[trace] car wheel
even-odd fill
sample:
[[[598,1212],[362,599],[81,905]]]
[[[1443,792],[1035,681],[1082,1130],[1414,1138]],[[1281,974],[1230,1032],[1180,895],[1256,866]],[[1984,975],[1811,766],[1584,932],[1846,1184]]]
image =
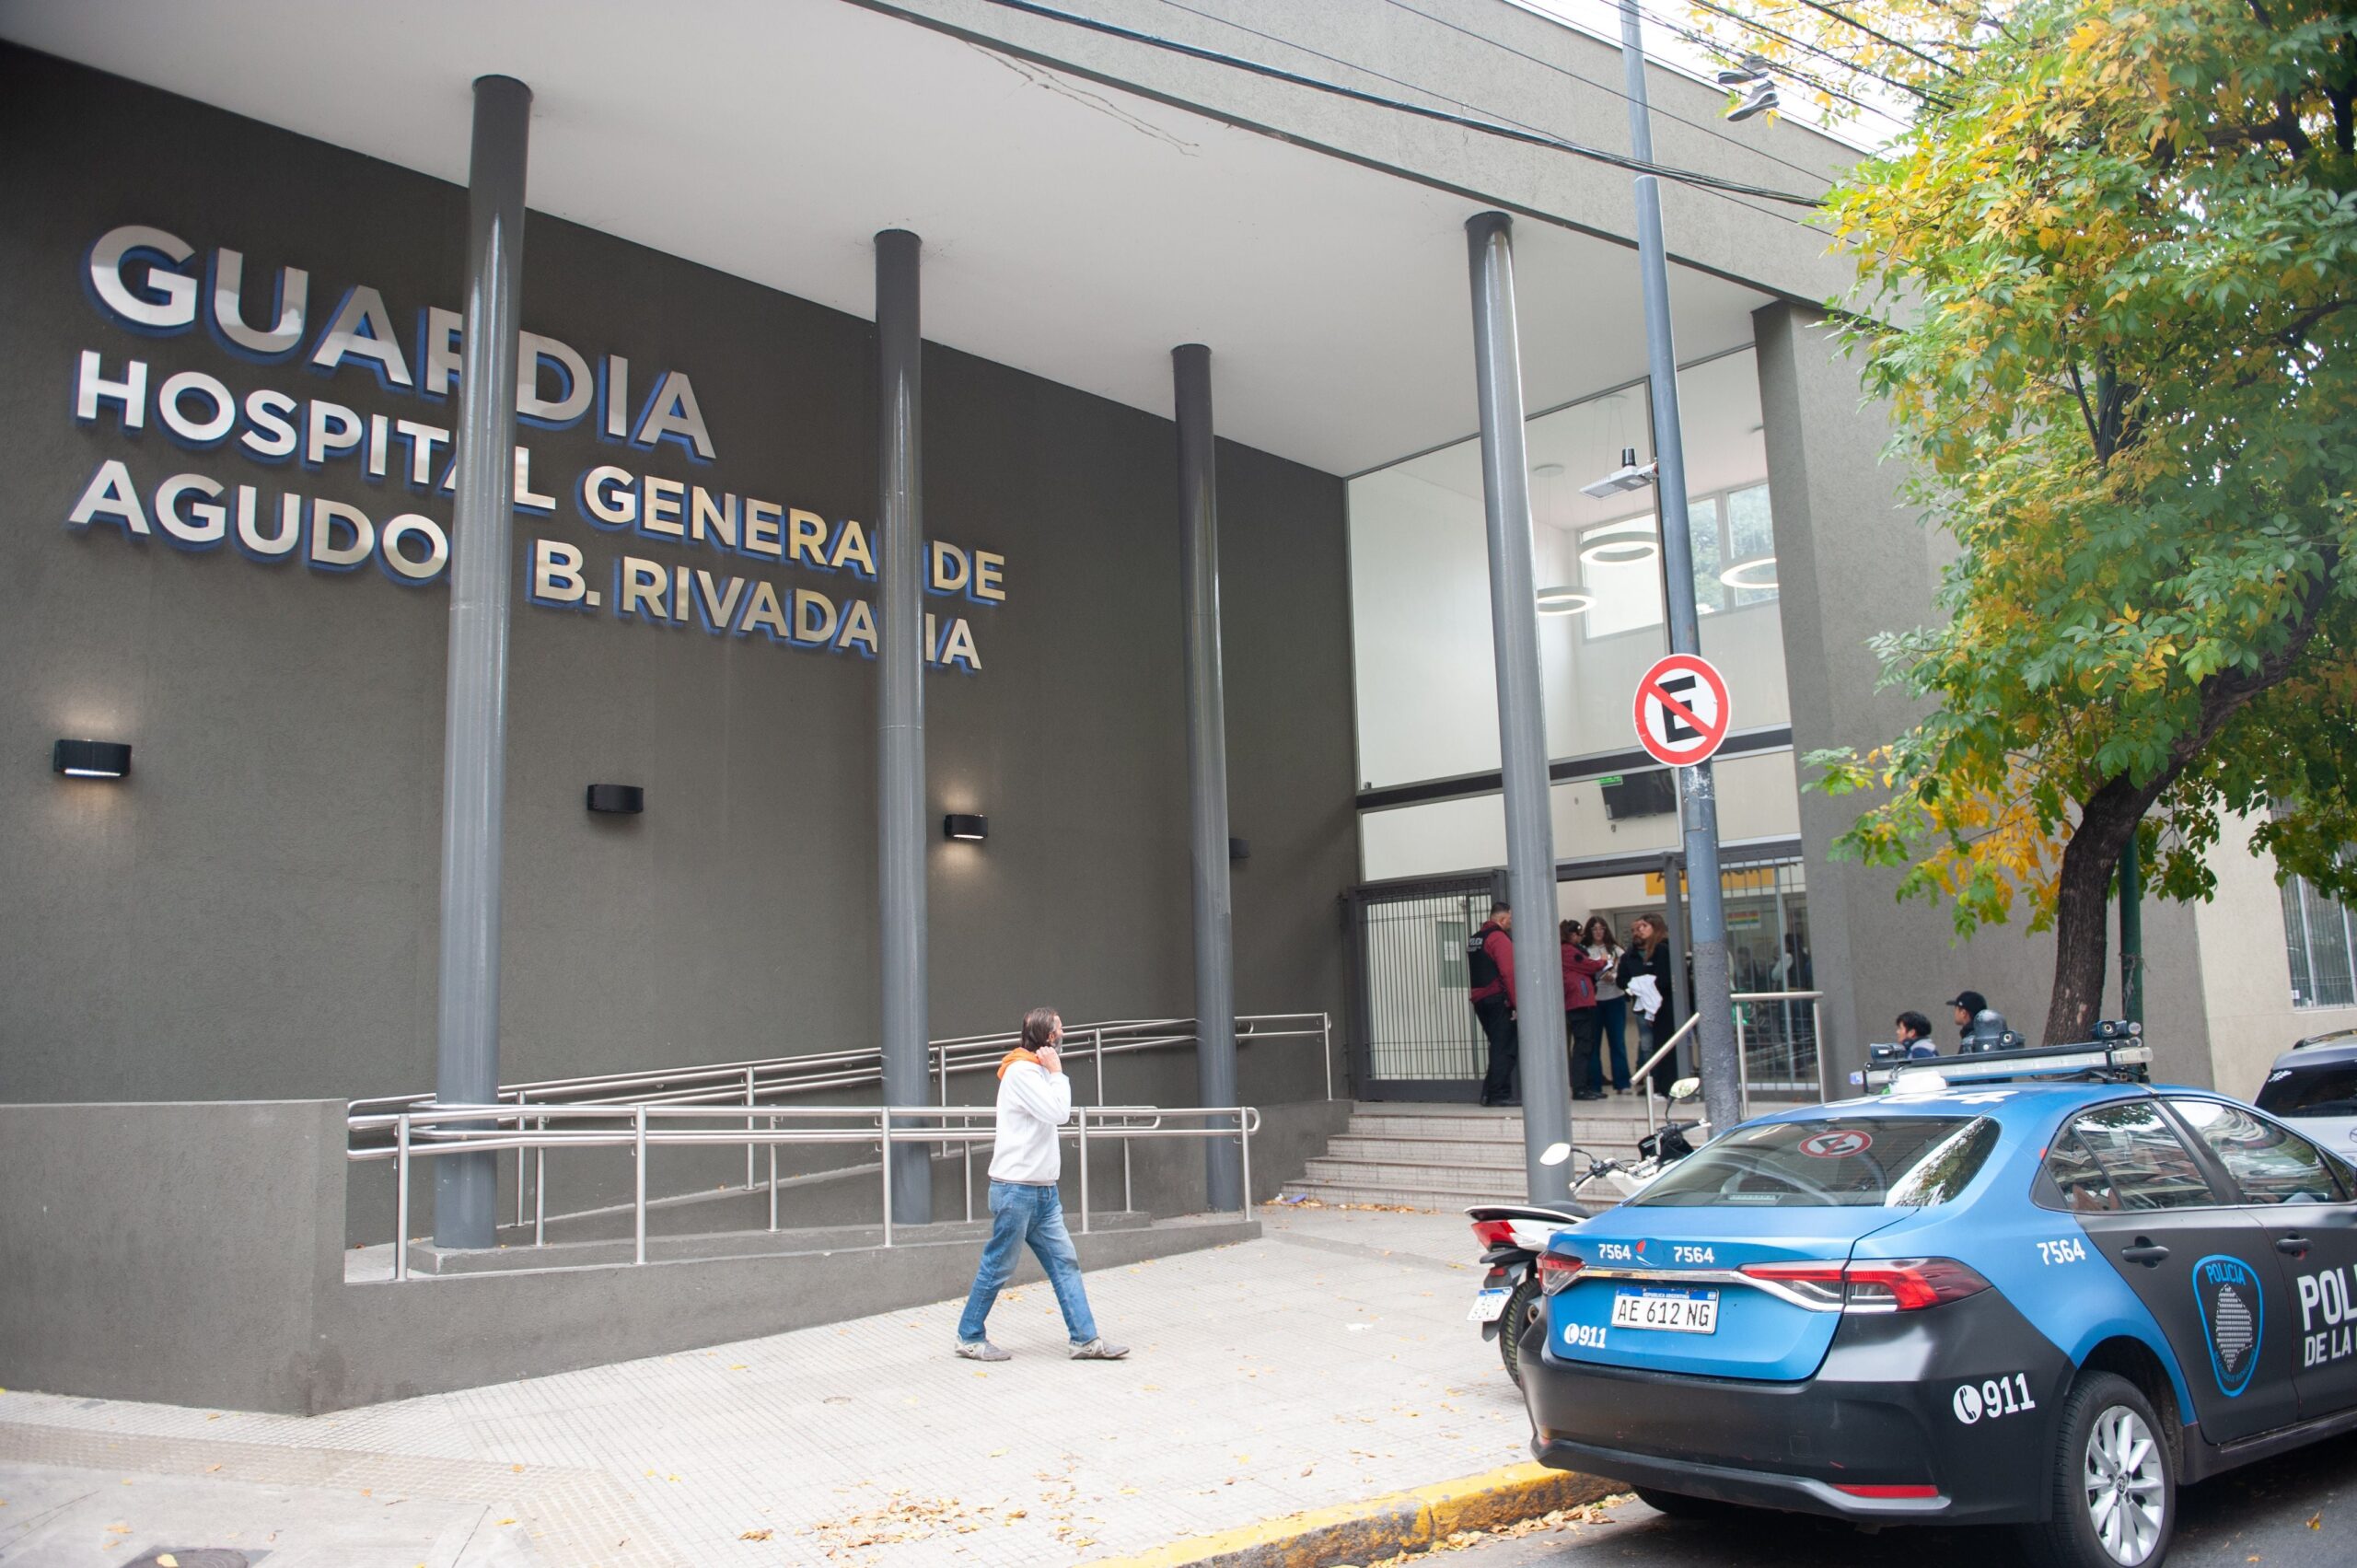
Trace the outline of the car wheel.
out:
[[[1503,1365],[1510,1378],[1519,1387],[1522,1380],[1519,1362],[1521,1336],[1543,1310],[1543,1294],[1535,1268],[1512,1291],[1501,1314],[1498,1340]]]
[[[1657,1512],[1673,1518],[1701,1521],[1725,1519],[1739,1511],[1737,1505],[1638,1485],[1632,1489],[1639,1500]]]
[[[2056,1449],[2050,1458],[2051,1517],[2043,1524],[2023,1527],[2019,1534],[2025,1552],[2036,1568],[2157,1568],[2166,1556],[2176,1515],[2176,1458],[2153,1405],[2136,1386],[2111,1373],[2093,1373],[2076,1381],[2060,1411]]]

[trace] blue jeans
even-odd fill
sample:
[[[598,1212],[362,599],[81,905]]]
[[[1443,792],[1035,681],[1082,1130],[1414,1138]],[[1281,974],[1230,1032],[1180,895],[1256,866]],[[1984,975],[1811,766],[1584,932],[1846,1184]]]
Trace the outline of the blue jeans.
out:
[[[1098,1337],[1082,1282],[1075,1248],[1063,1219],[1058,1189],[1051,1185],[1027,1185],[993,1179],[989,1188],[989,1205],[994,1223],[958,1330],[959,1341],[971,1344],[985,1340],[987,1317],[1014,1268],[1018,1248],[1027,1242],[1044,1270],[1055,1295],[1073,1344],[1084,1344]]]
[[[1609,1051],[1613,1086],[1622,1089],[1630,1088],[1630,1060],[1625,1047],[1626,995],[1600,1000],[1597,1005],[1603,1036]]]

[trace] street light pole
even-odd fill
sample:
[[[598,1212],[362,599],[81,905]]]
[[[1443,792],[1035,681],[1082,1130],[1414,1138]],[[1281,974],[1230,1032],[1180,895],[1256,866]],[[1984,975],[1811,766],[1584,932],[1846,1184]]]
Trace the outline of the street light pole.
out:
[[[1656,176],[1641,171],[1634,180],[1635,214],[1648,352],[1656,465],[1655,481],[1670,649],[1674,654],[1701,655],[1668,285]],[[1719,866],[1716,796],[1713,766],[1707,761],[1681,771],[1679,796],[1689,905],[1689,953],[1704,1101],[1713,1130],[1724,1132],[1740,1121],[1739,1064],[1733,1019],[1726,934]],[[1622,41],[1632,157],[1645,166],[1653,162],[1644,56],[1636,0],[1620,0]]]

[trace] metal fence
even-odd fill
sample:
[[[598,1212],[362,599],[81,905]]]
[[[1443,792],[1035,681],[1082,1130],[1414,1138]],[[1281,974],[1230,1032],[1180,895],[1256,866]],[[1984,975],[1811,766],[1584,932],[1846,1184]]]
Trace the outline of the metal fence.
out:
[[[504,1106],[738,1106],[748,1133],[761,1114],[797,1097],[882,1083],[880,1051],[870,1049],[534,1081],[500,1086],[496,1098]],[[1077,1090],[1086,1082],[1098,1109],[1107,1109],[1107,1060],[1127,1054],[1193,1045],[1195,1020],[1162,1018],[1066,1024],[1062,1051]],[[937,1109],[951,1110],[949,1084],[953,1077],[994,1070],[1005,1052],[1020,1043],[1019,1030],[939,1040],[929,1043]],[[1284,1040],[1317,1040],[1329,1100],[1335,1090],[1331,1019],[1324,1012],[1239,1016],[1236,1022],[1238,1048]],[[390,1148],[391,1115],[435,1108],[431,1092],[354,1100],[349,1105],[352,1148],[378,1151]],[[545,1212],[545,1196],[520,1147],[515,1150],[515,1224],[525,1225],[534,1210]],[[744,1136],[746,1191],[760,1185],[756,1139]],[[942,1136],[936,1152],[946,1156],[956,1140]]]
[[[877,1154],[883,1247],[895,1244],[888,1144],[955,1144],[961,1149],[966,1170],[966,1218],[974,1219],[973,1153],[996,1136],[990,1108],[632,1104],[624,1106],[527,1102],[480,1106],[425,1106],[351,1117],[350,1162],[392,1161],[396,1183],[393,1277],[407,1280],[412,1165],[419,1159],[464,1151],[513,1151],[532,1162],[534,1192],[545,1194],[547,1156],[553,1150],[621,1146],[633,1153],[633,1264],[646,1263],[649,1157],[656,1147],[746,1144],[749,1162],[757,1146],[770,1149],[770,1231],[779,1229],[777,1147],[794,1144],[873,1145]],[[1250,1214],[1250,1138],[1261,1122],[1257,1108],[1076,1107],[1063,1136],[1077,1144],[1081,1234],[1091,1231],[1090,1143],[1117,1142],[1123,1154],[1123,1205],[1132,1206],[1130,1145],[1140,1138],[1237,1139],[1240,1151],[1244,1195],[1241,1213]],[[546,1246],[544,1203],[536,1213],[533,1246]],[[1173,1119],[1201,1125],[1168,1126]]]
[[[1469,1002],[1466,950],[1469,938],[1489,916],[1495,889],[1493,879],[1484,875],[1353,889],[1344,897],[1347,942],[1353,970],[1349,1035],[1355,1093],[1369,1099],[1452,1100],[1474,1098],[1486,1060],[1486,1046]]]

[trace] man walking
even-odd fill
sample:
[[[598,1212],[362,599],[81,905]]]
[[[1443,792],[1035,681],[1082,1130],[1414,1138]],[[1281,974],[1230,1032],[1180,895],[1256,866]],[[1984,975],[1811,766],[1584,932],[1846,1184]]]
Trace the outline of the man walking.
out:
[[[1014,1268],[1017,1249],[1027,1243],[1047,1274],[1065,1322],[1074,1360],[1124,1359],[1130,1351],[1099,1337],[1086,1297],[1074,1247],[1061,1208],[1059,1127],[1072,1117],[1071,1085],[1060,1068],[1061,1017],[1051,1008],[1036,1008],[1024,1018],[1021,1047],[1008,1052],[999,1066],[993,1157],[990,1168],[989,1205],[993,1225],[958,1326],[957,1353],[967,1359],[996,1363],[1012,1357],[986,1338],[986,1318]]]
[[[1480,1095],[1482,1106],[1519,1106],[1515,1079],[1518,1053],[1511,903],[1501,898],[1493,902],[1490,916],[1469,939],[1468,948],[1469,997],[1489,1044],[1489,1058]]]

